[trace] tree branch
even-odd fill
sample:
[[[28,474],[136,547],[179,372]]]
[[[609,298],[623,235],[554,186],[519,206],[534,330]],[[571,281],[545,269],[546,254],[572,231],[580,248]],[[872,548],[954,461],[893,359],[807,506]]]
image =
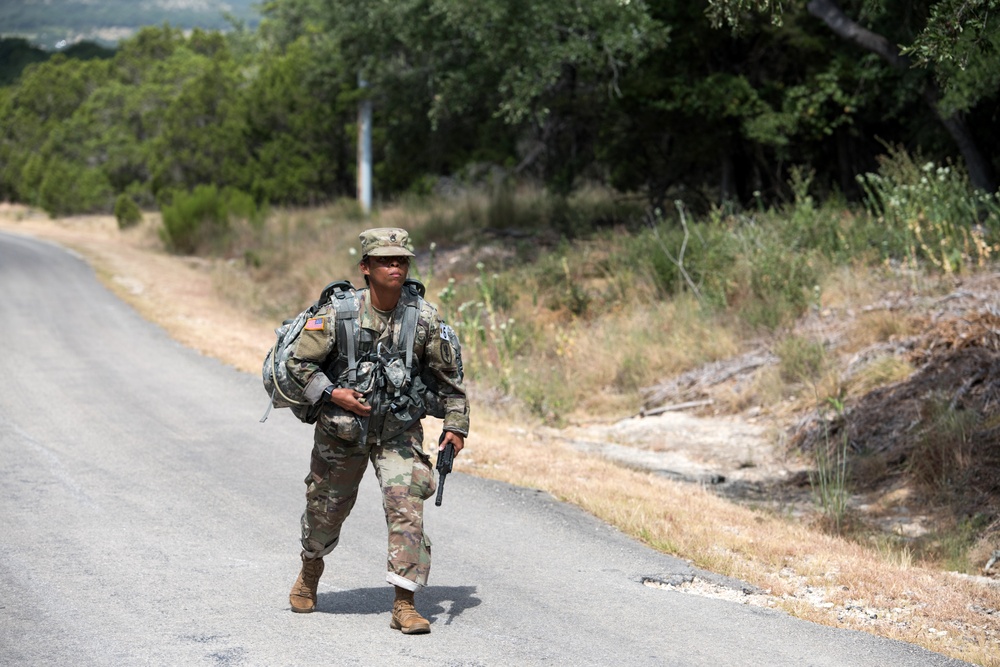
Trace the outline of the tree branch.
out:
[[[911,59],[901,53],[899,48],[883,36],[863,27],[848,17],[834,0],[809,0],[807,7],[809,13],[825,22],[832,31],[840,37],[876,54],[897,70],[906,70],[912,65]],[[922,95],[932,111],[952,137],[963,157],[971,181],[977,188],[989,192],[996,192],[997,184],[990,163],[980,150],[962,114],[957,113],[943,114],[940,107],[940,95],[933,82],[927,82]]]
[[[837,3],[830,0],[810,0],[807,5],[808,12],[823,21],[840,37],[878,55],[896,69],[904,70],[910,66],[910,59],[900,53],[900,49],[886,38],[863,27],[845,15]]]

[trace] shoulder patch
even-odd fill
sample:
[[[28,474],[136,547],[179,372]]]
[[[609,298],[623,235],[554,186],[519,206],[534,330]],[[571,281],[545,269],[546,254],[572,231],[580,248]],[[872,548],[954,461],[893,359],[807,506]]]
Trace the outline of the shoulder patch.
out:
[[[322,317],[316,317],[310,319],[305,323],[304,328],[306,330],[313,331],[322,330],[324,329],[325,319]]]

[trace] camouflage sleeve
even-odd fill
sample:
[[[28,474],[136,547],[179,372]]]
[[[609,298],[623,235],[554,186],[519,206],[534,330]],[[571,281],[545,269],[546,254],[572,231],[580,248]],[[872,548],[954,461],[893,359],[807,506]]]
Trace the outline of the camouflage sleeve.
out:
[[[303,396],[314,405],[322,396],[324,390],[333,383],[322,370],[322,366],[327,358],[336,352],[336,321],[335,314],[329,305],[317,311],[315,316],[307,321],[296,342],[286,365],[288,373],[303,389]]]
[[[434,311],[428,321],[428,331],[424,351],[423,362],[437,380],[438,394],[445,409],[443,430],[452,431],[467,437],[470,426],[470,409],[465,388],[451,344],[443,330],[444,322]]]

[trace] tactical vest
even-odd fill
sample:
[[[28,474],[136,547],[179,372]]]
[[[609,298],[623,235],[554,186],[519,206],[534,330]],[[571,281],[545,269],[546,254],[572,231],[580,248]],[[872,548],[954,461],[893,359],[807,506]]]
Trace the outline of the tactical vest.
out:
[[[406,280],[401,294],[402,318],[397,331],[392,332],[388,343],[377,341],[371,330],[362,328],[360,322],[360,295],[355,291],[337,291],[332,300],[336,318],[338,355],[323,369],[336,386],[352,388],[364,394],[372,410],[367,418],[345,412],[334,419],[356,419],[358,437],[363,440],[370,431],[379,442],[393,438],[409,428],[427,414],[428,389],[420,374],[419,364],[415,364],[413,349],[424,293],[423,285],[413,280]],[[345,424],[337,424],[338,435],[354,434],[354,429],[344,430]],[[391,321],[388,326],[396,328]]]
[[[276,331],[277,340],[264,361],[263,372],[264,387],[271,399],[267,411],[260,421],[265,421],[272,407],[289,407],[298,419],[311,424],[320,419],[323,408],[328,408],[323,417],[326,426],[343,439],[361,443],[369,432],[374,432],[378,441],[390,439],[403,432],[427,414],[443,419],[445,410],[437,391],[437,379],[414,359],[413,348],[425,291],[422,283],[407,279],[402,292],[403,318],[398,329],[398,340],[391,340],[388,347],[374,339],[372,332],[360,326],[360,295],[348,281],[332,283],[325,288],[316,302],[296,317],[285,321]],[[348,387],[364,393],[373,410],[368,417],[361,417],[328,403],[310,404],[303,395],[303,389],[288,374],[286,365],[305,322],[327,303],[333,306],[338,354],[324,363],[322,370],[336,387]],[[450,327],[442,324],[442,332],[456,361],[460,378],[462,374],[461,347],[456,334]]]

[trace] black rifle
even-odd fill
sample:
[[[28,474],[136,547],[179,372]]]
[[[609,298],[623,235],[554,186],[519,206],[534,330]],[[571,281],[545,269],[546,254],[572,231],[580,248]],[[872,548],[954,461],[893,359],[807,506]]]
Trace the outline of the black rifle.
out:
[[[444,449],[439,451],[436,466],[439,476],[436,500],[435,505],[439,507],[442,503],[444,486],[447,475],[451,473],[455,454],[453,443],[449,442]],[[444,440],[446,432],[442,432],[439,441],[439,446]]]

